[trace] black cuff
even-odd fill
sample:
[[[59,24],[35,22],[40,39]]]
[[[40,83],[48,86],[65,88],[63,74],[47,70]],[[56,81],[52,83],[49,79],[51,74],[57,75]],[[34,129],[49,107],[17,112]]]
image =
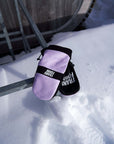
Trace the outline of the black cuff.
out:
[[[67,56],[68,54],[71,60],[72,50],[68,48],[55,45],[50,45],[50,46],[46,48],[41,51],[41,54],[44,55],[45,51],[48,50],[54,50],[63,52],[67,54]]]

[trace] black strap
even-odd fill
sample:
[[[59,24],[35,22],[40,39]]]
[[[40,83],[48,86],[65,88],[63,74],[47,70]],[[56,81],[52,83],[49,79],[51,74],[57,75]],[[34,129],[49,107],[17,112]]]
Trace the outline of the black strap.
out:
[[[68,48],[63,47],[55,45],[50,45],[50,46],[46,48],[41,51],[41,54],[44,55],[44,52],[47,50],[54,50],[63,52],[67,54],[67,56],[68,54],[71,59],[72,50]]]
[[[38,66],[36,73],[40,73],[51,78],[53,78],[61,81],[62,77],[63,79],[63,74],[52,70],[42,66]]]

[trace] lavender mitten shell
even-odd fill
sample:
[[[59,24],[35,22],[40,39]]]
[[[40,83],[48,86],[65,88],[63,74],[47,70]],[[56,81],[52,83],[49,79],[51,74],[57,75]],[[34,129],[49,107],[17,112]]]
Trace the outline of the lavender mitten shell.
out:
[[[72,51],[70,49],[55,45],[52,45],[50,46],[44,50],[42,59],[40,61],[38,65],[38,67],[37,71],[35,75],[33,86],[33,91],[34,93],[39,99],[44,100],[49,100],[54,96],[57,91],[59,85],[67,68],[70,58],[71,60],[71,55]]]

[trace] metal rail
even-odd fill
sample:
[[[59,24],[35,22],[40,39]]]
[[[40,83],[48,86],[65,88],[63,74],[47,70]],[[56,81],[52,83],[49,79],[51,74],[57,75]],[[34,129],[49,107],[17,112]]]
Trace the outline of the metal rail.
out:
[[[23,0],[17,0],[20,6],[20,7],[22,10],[28,21],[36,36],[36,37],[38,40],[40,44],[43,48],[46,48],[47,46],[47,44],[42,35],[34,21],[33,21],[31,16],[30,15],[28,11],[24,5],[22,1]]]
[[[9,95],[7,94],[13,93],[17,91],[23,90],[23,89],[31,87],[33,83],[34,78],[29,78],[31,79],[27,79],[22,81],[7,85],[7,86],[0,87],[0,97],[4,96],[5,95]]]
[[[66,22],[65,24],[58,28],[57,29],[43,32],[42,33],[43,36],[48,35],[53,35],[55,33],[63,31],[69,31],[74,30],[77,26],[82,24],[86,19],[91,11],[94,4],[96,0],[90,0],[92,1],[88,4],[91,4],[87,7],[89,7],[87,11],[87,13],[83,18],[81,21],[82,22],[78,22],[77,16],[78,12],[81,13],[80,10],[81,6],[84,2],[84,0],[79,0],[78,5],[77,3],[77,8],[73,15],[71,19]],[[12,37],[11,42],[19,41],[22,40],[22,37],[18,37],[17,38],[13,38]],[[27,35],[25,36],[27,40],[28,39],[35,37],[35,34],[30,34],[32,35]],[[0,45],[4,44],[7,42],[4,40],[0,42]],[[26,8],[27,12],[28,14],[28,11]]]
[[[15,4],[15,6],[17,14],[18,22],[19,22],[20,32],[22,36],[23,43],[26,54],[28,50],[30,53],[31,51],[31,50],[27,40],[25,36],[22,24],[21,19],[21,18],[20,14],[17,0],[14,0]]]
[[[15,57],[12,46],[8,33],[6,27],[4,23],[4,21],[1,11],[0,12],[0,24],[3,31],[3,34],[0,34],[1,37],[6,39],[6,40],[8,47],[9,50],[11,54],[13,60],[15,60]]]
[[[19,35],[22,33],[19,31],[14,31],[16,32],[12,32],[8,33],[8,36]],[[1,36],[0,34],[0,38],[4,38],[5,36],[3,33]],[[10,39],[10,41],[11,41],[11,40]]]

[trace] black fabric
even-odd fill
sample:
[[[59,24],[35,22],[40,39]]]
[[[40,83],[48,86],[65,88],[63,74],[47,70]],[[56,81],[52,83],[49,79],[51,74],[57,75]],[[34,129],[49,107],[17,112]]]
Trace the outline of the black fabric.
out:
[[[67,54],[67,56],[68,54],[71,59],[72,51],[72,50],[68,48],[63,47],[55,45],[50,45],[50,46],[46,48],[41,51],[41,52],[43,56],[45,51],[51,49],[49,50],[54,50],[63,52]]]
[[[74,68],[74,66],[70,61],[69,64],[65,73],[59,87],[60,92],[64,95],[70,95],[74,94],[79,91],[80,87],[78,78],[77,78]]]
[[[61,81],[63,77],[63,74],[52,70],[42,66],[38,66],[36,73],[40,73],[46,76],[56,79]]]

